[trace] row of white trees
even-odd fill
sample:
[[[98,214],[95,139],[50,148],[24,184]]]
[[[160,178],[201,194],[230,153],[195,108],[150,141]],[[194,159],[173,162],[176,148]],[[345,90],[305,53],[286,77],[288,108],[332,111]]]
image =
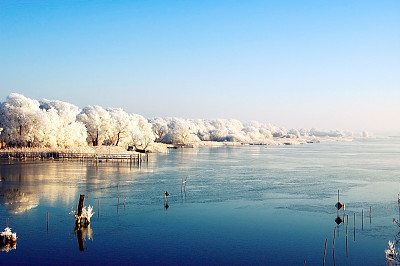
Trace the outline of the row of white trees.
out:
[[[46,100],[37,101],[16,93],[12,93],[7,97],[6,101],[0,104],[0,128],[2,128],[0,137],[8,146],[29,147],[70,148],[85,146],[90,145],[96,146],[104,144],[110,145],[123,146],[133,145],[136,149],[145,150],[154,140],[154,136],[151,125],[144,117],[136,114],[128,114],[121,109],[117,108],[104,109],[99,106],[90,106],[86,107],[81,110],[76,106],[72,104],[60,101]]]
[[[111,108],[105,109],[99,106],[88,106],[82,109],[72,104],[55,100],[43,100],[39,101],[28,98],[20,94],[12,93],[7,97],[6,101],[0,104],[0,139],[10,146],[29,147],[71,148],[90,145],[94,146],[103,145],[126,146],[131,145],[138,150],[146,150],[155,142],[187,144],[202,141],[232,141],[255,144],[272,144],[276,138],[298,138],[314,136],[319,137],[335,137],[350,136],[351,133],[336,131],[320,131],[315,129],[307,130],[287,129],[254,121],[244,124],[237,120],[218,119],[214,120],[192,120],[176,118],[153,118],[148,120],[137,114],[129,114],[119,108]]]
[[[153,132],[156,137],[156,141],[167,143],[187,143],[201,141],[232,141],[250,144],[273,144],[277,138],[294,139],[298,138],[323,137],[352,137],[352,132],[342,132],[337,130],[331,131],[322,131],[314,128],[310,130],[302,129],[287,129],[269,124],[265,124],[254,121],[247,123],[243,123],[234,119],[229,119],[203,120],[199,119],[195,120],[175,118],[161,118],[157,117],[149,120],[153,128]]]

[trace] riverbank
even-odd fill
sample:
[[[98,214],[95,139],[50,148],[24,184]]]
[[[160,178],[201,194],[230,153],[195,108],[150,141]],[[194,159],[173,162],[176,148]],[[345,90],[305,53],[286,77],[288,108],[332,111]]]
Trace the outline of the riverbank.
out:
[[[90,146],[67,149],[35,148],[8,148],[0,150],[0,158],[7,159],[29,160],[51,159],[64,160],[68,159],[89,160],[131,160],[139,162],[146,155],[135,151],[127,151],[125,148],[117,146],[100,146],[94,147]],[[203,146],[214,147],[232,146],[251,145],[296,145],[334,141],[352,141],[352,138],[339,138],[329,137],[321,138],[313,137],[311,138],[274,138],[262,143],[256,143],[248,144],[237,142],[230,142],[202,141],[185,144],[172,144],[154,143],[149,150],[149,152],[158,153],[167,153],[168,149],[189,148],[194,148]]]
[[[277,146],[284,145],[298,145],[315,143],[326,142],[344,142],[353,141],[353,138],[335,137],[305,137],[303,138],[272,138],[268,140],[261,143],[247,143],[224,141],[225,142],[207,141],[202,141],[191,143],[184,145],[181,144],[177,145],[167,145],[168,148],[193,148],[202,146],[215,147],[230,146],[253,145]]]

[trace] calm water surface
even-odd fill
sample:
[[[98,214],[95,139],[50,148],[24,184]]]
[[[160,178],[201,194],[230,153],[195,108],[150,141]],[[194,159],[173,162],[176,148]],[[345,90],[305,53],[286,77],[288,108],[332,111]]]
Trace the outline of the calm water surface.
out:
[[[391,220],[400,218],[397,195],[400,191],[400,138],[390,138],[276,147],[264,146],[249,146],[171,150],[168,154],[151,154],[149,162],[139,167],[125,163],[88,163],[65,161],[38,161],[32,162],[2,161],[0,165],[0,224],[2,229],[9,217],[9,225],[18,235],[16,249],[0,252],[0,263],[24,264],[221,264],[304,265],[322,265],[325,240],[327,239],[326,265],[354,265],[386,265],[384,251],[400,230]],[[73,216],[68,213],[78,204],[79,194],[86,194],[85,205],[93,205],[95,211],[90,227],[79,233],[75,232]],[[340,201],[346,204],[346,217],[341,209],[339,214],[346,223],[336,224],[337,211],[335,206],[340,189]],[[163,194],[166,189],[170,193],[167,209]],[[188,177],[186,188],[181,186],[181,179]],[[336,230],[334,255],[333,248],[334,230]],[[78,239],[84,240],[80,247]]]

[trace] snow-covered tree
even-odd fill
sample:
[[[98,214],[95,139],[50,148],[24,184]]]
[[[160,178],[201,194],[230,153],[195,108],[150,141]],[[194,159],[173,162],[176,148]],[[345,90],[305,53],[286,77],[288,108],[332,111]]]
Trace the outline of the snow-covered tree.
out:
[[[85,125],[83,123],[76,120],[76,116],[81,112],[78,107],[74,105],[69,103],[56,100],[49,100],[45,99],[40,102],[40,108],[50,113],[56,112],[58,119],[51,121],[52,125],[56,128],[56,139],[57,147],[67,148],[78,147],[87,145],[86,139],[87,137],[87,133]]]
[[[130,123],[128,132],[129,132],[131,144],[134,146],[135,150],[139,151],[146,152],[153,142],[154,142],[155,138],[152,128],[152,124],[149,123],[147,119],[146,119],[142,116],[137,114],[134,114],[130,115]]]
[[[197,135],[196,126],[193,121],[181,119],[179,118],[171,118],[168,124],[169,131],[172,136],[172,143],[179,144],[185,144],[199,141],[199,139]]]
[[[344,134],[338,130],[328,130],[328,131],[316,129],[317,128],[312,128],[310,131],[310,135],[317,137],[340,137],[344,136]]]
[[[5,141],[9,146],[26,147],[32,147],[71,148],[79,146],[91,145],[96,146],[104,144],[109,145],[133,145],[138,151],[147,151],[154,141],[166,143],[185,144],[201,141],[234,141],[253,144],[271,144],[278,138],[338,137],[352,137],[354,133],[339,130],[297,129],[287,129],[269,124],[265,124],[255,121],[243,124],[237,120],[218,119],[214,120],[170,118],[161,118],[157,117],[149,120],[138,114],[129,114],[120,108],[110,108],[106,110],[99,106],[89,106],[81,110],[75,105],[61,101],[44,99],[40,101],[28,98],[20,94],[12,93],[7,97],[5,102],[0,103],[0,137],[1,147]]]
[[[107,110],[110,116],[110,123],[109,129],[106,136],[106,141],[108,144],[117,146],[121,143],[127,144],[129,135],[130,118],[129,114],[124,111],[123,109],[119,108],[109,108]]]
[[[292,136],[296,138],[300,138],[301,136],[301,135],[300,131],[294,128],[293,128],[289,130],[288,133],[289,136]]]
[[[7,145],[23,147],[32,146],[35,139],[34,135],[37,127],[39,126],[38,116],[39,108],[39,102],[28,98],[20,94],[12,93],[7,98],[5,102],[1,105],[0,116],[0,124],[3,129],[2,136],[4,141],[9,144]]]
[[[215,120],[211,121],[211,126],[212,124],[213,128],[209,130],[210,140],[214,141],[218,141],[225,140],[228,135],[231,135],[228,133],[234,133],[229,131],[227,124],[227,120],[219,119],[217,120]]]
[[[111,119],[110,114],[106,110],[99,106],[95,105],[96,106],[88,106],[83,109],[80,114],[77,115],[77,120],[81,122],[86,126],[87,132],[87,141],[94,146],[102,145],[105,140],[106,140],[111,123]]]
[[[164,138],[168,133],[168,125],[166,120],[162,118],[158,117],[156,117],[149,120],[149,124],[150,122],[152,125],[152,127],[153,133],[156,139],[155,138],[155,142],[162,142]]]

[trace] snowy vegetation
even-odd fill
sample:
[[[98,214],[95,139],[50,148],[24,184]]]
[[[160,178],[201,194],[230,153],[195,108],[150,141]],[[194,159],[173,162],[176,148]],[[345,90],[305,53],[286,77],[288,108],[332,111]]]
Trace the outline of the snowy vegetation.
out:
[[[149,119],[137,114],[129,114],[120,108],[111,108],[105,109],[99,106],[87,106],[82,109],[70,103],[54,100],[48,100],[44,99],[40,101],[28,98],[20,94],[12,93],[0,105],[0,139],[2,144],[11,147],[66,148],[72,149],[77,147],[98,146],[106,145],[111,146],[117,146],[126,148],[130,146],[139,151],[149,151],[155,142],[184,145],[208,141],[221,142],[234,142],[248,144],[272,144],[287,143],[291,144],[317,140],[321,138],[334,138],[353,137],[352,132],[332,131],[323,131],[316,129],[287,129],[268,124],[263,124],[256,121],[245,123],[232,119],[219,119],[213,120],[170,118],[162,118],[158,117]]]

